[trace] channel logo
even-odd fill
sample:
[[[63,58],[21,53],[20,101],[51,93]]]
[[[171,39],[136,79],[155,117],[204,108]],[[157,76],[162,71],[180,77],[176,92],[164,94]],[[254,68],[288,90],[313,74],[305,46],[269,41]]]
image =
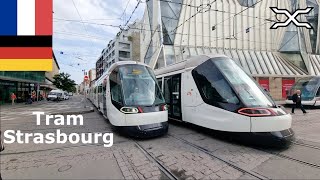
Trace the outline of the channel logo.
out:
[[[295,12],[291,13],[286,9],[279,9],[276,7],[270,7],[270,8],[276,15],[281,14],[282,14],[286,15],[288,19],[284,22],[277,22],[272,25],[270,29],[276,29],[279,27],[286,27],[291,23],[298,27],[304,27],[308,29],[312,29],[312,27],[309,22],[301,22],[296,19],[298,15],[303,14],[307,14],[314,8],[312,7],[308,7],[305,9],[297,9]]]

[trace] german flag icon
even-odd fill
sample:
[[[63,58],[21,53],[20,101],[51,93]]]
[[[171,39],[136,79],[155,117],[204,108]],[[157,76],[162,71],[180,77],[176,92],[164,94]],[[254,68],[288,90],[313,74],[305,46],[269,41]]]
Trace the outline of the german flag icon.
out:
[[[52,0],[0,0],[0,71],[52,71]]]

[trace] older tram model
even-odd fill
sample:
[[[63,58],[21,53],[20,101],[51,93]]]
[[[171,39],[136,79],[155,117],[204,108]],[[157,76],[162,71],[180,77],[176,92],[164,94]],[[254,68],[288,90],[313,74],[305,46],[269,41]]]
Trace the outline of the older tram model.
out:
[[[168,129],[168,114],[164,98],[159,87],[152,69],[144,64],[133,61],[121,61],[114,64],[95,82],[95,86],[92,87],[89,94],[89,98],[92,102],[99,110],[110,122],[111,124],[121,131],[131,136],[140,137],[149,137],[158,136],[167,133]]]

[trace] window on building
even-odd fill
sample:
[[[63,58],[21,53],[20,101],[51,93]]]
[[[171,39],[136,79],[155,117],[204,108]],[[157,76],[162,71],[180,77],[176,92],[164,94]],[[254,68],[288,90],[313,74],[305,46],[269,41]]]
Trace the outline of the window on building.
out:
[[[123,51],[119,51],[119,57],[122,58],[130,58],[130,52]]]
[[[112,54],[113,57],[115,55],[115,51],[113,49]]]
[[[162,18],[161,16],[162,24],[163,40],[165,45],[172,45],[174,41],[175,35],[174,31],[175,33],[179,20],[180,14],[182,7],[182,0],[174,0],[174,2],[167,1],[161,1],[160,4],[161,12]],[[148,7],[149,6],[148,11],[149,9],[149,15],[151,11],[152,13],[152,8],[149,4]]]
[[[124,43],[119,43],[119,48],[122,49],[130,49],[130,44]]]
[[[112,43],[112,49],[115,45],[115,43]]]
[[[238,1],[241,6],[248,7],[254,7],[254,6],[257,2],[257,0],[238,0]]]

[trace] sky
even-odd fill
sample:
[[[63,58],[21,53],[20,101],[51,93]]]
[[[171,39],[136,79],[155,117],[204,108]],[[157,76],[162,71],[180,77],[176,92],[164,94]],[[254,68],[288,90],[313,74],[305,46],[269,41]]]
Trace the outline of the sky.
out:
[[[108,25],[123,26],[129,18],[137,4],[139,0],[53,0],[53,50],[54,52],[60,67],[60,72],[65,72],[70,74],[72,79],[78,84],[83,81],[84,74],[82,70],[88,70],[95,67],[95,63],[99,57],[102,51],[107,45],[110,40],[114,39],[116,34],[120,31],[120,27],[105,26]],[[140,3],[140,4],[129,22],[133,22],[142,18],[145,7],[145,3]],[[106,24],[104,25],[96,25],[98,24]]]

